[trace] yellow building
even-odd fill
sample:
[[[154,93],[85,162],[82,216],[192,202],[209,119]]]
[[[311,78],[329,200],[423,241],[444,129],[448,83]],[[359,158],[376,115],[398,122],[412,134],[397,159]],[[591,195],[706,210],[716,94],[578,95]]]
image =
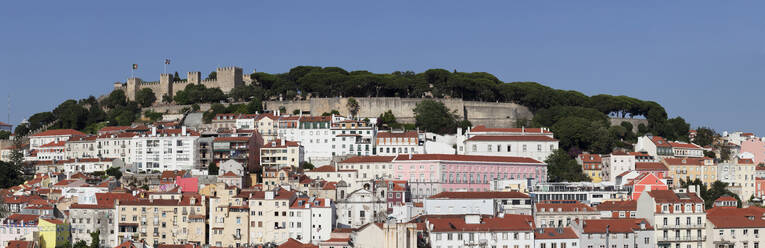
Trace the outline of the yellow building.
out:
[[[703,158],[665,158],[661,161],[668,167],[668,177],[672,178],[672,187],[680,187],[680,180],[687,181],[692,181],[698,178],[706,187],[711,187],[711,184],[718,180],[718,176],[717,165],[715,165],[713,159],[705,157]]]
[[[277,139],[267,143],[260,149],[261,161],[261,166],[269,168],[278,168],[289,167],[298,168],[304,159],[304,151],[302,146],[298,142],[292,141],[286,141],[283,139]]]
[[[596,154],[582,153],[575,159],[582,168],[583,173],[588,176],[593,183],[598,183],[602,181],[602,159],[600,155]]]
[[[250,196],[247,194],[239,195],[239,190],[236,186],[217,186],[216,197],[210,198],[209,211],[209,235],[209,244],[220,247],[240,247],[248,244],[249,240],[249,210],[248,201],[245,197]]]
[[[159,244],[206,244],[206,214],[205,197],[201,195],[192,193],[183,193],[180,199],[143,199],[118,202],[117,215],[119,244],[131,238],[135,240],[144,240],[155,247]]]
[[[65,244],[70,243],[70,228],[69,224],[57,219],[53,219],[39,218],[38,228],[39,232],[39,240],[40,248],[48,248],[63,247]]]

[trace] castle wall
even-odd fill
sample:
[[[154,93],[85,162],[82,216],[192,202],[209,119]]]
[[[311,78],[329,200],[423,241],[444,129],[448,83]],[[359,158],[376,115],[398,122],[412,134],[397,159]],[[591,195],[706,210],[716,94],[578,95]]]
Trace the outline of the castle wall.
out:
[[[512,127],[518,119],[530,119],[534,116],[529,109],[524,106],[512,103],[477,102],[458,99],[432,99],[444,103],[446,107],[453,111],[461,117],[467,117],[473,125],[485,125],[495,127]],[[390,109],[400,123],[415,123],[413,110],[419,102],[426,99],[415,98],[377,97],[379,98],[355,98],[359,104],[359,117],[377,117]],[[333,110],[337,110],[344,115],[350,115],[346,106],[348,98],[313,98],[308,100],[298,101],[264,101],[265,109],[274,111],[284,106],[288,114],[297,109],[308,111],[315,116]]]
[[[237,86],[252,82],[252,80],[247,80],[249,75],[244,76],[240,67],[225,67],[216,69],[217,79],[205,80],[201,80],[201,72],[188,72],[187,82],[175,81],[172,74],[161,74],[159,82],[152,82],[150,83],[144,82],[139,78],[129,78],[123,86],[119,86],[120,82],[114,83],[114,90],[124,90],[128,99],[134,102],[136,92],[144,88],[151,88],[159,102],[165,94],[172,97],[179,91],[183,90],[189,84],[202,84],[209,88],[220,88],[224,93],[228,93]]]
[[[624,121],[631,123],[633,126],[633,132],[637,133],[639,124],[644,124],[647,128],[648,124],[648,120],[646,119],[623,118],[609,118],[610,124],[613,126],[620,125]]]

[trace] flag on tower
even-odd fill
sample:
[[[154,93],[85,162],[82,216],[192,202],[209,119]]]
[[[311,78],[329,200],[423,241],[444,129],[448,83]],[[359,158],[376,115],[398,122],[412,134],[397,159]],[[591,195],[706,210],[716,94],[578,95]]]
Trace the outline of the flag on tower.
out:
[[[132,68],[133,70],[137,70],[138,68],[138,64],[132,64]]]
[[[165,59],[165,64],[168,65],[170,64],[170,59]]]

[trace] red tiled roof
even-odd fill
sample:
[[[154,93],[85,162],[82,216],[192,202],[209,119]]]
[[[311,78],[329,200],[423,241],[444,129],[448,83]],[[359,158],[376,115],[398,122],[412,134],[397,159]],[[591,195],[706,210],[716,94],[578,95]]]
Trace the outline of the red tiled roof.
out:
[[[304,206],[310,204],[310,208],[314,208],[325,207],[325,202],[327,201],[331,201],[331,200],[323,198],[315,198],[313,202],[310,201],[310,198],[299,198],[295,199],[290,207],[291,208],[307,208]]]
[[[251,199],[265,199],[265,191],[249,191],[247,192],[243,192],[238,195],[240,197]],[[274,195],[274,199],[280,199],[282,200],[287,199],[291,199],[294,195],[295,197],[296,193],[291,191],[283,190],[285,189],[279,189],[277,194]]]
[[[466,140],[469,141],[557,141],[557,140],[548,136],[544,135],[524,135],[504,136],[482,135],[476,135]]]
[[[511,198],[529,198],[529,196],[525,194],[520,192],[508,191],[501,191],[479,192],[447,192],[445,191],[429,197],[429,199],[478,199]]]
[[[72,136],[86,136],[86,134],[76,130],[72,129],[52,129],[54,130],[49,130],[39,133],[32,135],[33,137],[50,136],[63,136],[67,135]]]
[[[691,149],[703,149],[699,146],[691,143],[675,142],[669,142],[672,147],[684,148]]]
[[[221,176],[226,177],[237,177],[239,176],[234,173],[230,171],[228,171]]]
[[[36,222],[40,216],[36,215],[28,214],[24,214],[14,213],[6,218],[3,223],[8,223],[9,219],[10,220],[17,222],[21,222],[22,221],[26,223],[31,222]]]
[[[307,172],[335,172],[336,170],[334,166],[328,165],[324,165],[326,166],[322,166],[309,171]]]
[[[593,154],[587,153],[583,153],[579,155],[579,157],[583,163],[598,163],[602,162],[602,159],[600,154]]]
[[[751,159],[747,159],[739,158],[738,160],[738,164],[754,164],[754,161]]]
[[[277,247],[282,248],[318,248],[318,246],[311,244],[304,244],[292,238],[289,238],[289,239]]]
[[[395,157],[396,156],[356,156],[344,160],[338,163],[379,163],[392,162]]]
[[[694,193],[676,193],[670,190],[653,190],[648,192],[649,195],[652,196],[657,203],[703,203],[705,202]]]
[[[427,220],[432,226],[431,232],[460,232],[489,231],[493,232],[498,231],[531,231],[534,229],[533,224],[533,217],[526,215],[515,215],[505,214],[504,217],[482,217],[481,222],[477,224],[467,224],[464,217],[460,218],[432,218]]]
[[[519,132],[534,133],[544,133],[548,134],[552,132],[546,129],[538,128],[487,128],[486,126],[482,125],[477,125],[471,129],[471,132],[514,132],[521,133]]]
[[[707,210],[706,216],[709,221],[713,224],[715,228],[765,228],[765,220],[761,219],[765,213],[765,209],[757,207],[740,208],[726,207],[717,207]]]
[[[303,116],[298,120],[301,122],[327,122],[331,121],[331,116]]]
[[[535,231],[534,239],[543,239],[547,240],[552,239],[578,239],[578,236],[570,226],[565,228],[541,228],[541,233],[539,230]]]
[[[635,231],[640,230],[640,224],[643,223],[645,224],[645,230],[653,230],[653,227],[644,219],[585,219],[583,227],[583,233],[589,234],[593,234],[606,233],[607,226],[610,233],[632,233]]]
[[[695,165],[700,166],[704,165],[705,158],[665,158],[664,160],[667,164],[672,165]]]
[[[431,160],[459,161],[472,162],[487,162],[510,163],[534,163],[539,164],[543,163],[532,158],[522,157],[498,156],[465,155],[443,154],[412,154],[410,155],[398,155],[395,160],[398,161]]]
[[[64,224],[65,223],[61,220],[59,219],[55,219],[41,218],[47,222],[58,225],[60,224]]]
[[[624,201],[607,201],[600,204],[596,206],[597,210],[600,211],[636,211],[637,209],[637,201],[635,200],[628,200]]]
[[[657,162],[636,162],[635,165],[635,170],[638,171],[668,171],[668,169],[663,163]]]
[[[8,124],[0,121],[0,126],[13,126],[10,124]]]
[[[10,240],[12,241],[8,241],[8,245],[7,248],[33,248],[34,246],[34,242],[32,241],[14,240]]]

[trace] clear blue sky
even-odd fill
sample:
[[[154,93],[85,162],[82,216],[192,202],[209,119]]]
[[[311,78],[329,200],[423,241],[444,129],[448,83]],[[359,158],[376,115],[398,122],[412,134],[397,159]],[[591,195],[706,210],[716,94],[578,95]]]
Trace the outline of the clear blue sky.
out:
[[[765,89],[765,1],[564,1],[361,1],[248,1],[244,2],[94,1],[88,3],[64,1],[41,3],[30,1],[9,1],[0,9],[0,81],[2,85],[0,120],[7,121],[6,96],[10,92],[13,107],[11,123],[16,124],[33,113],[50,110],[64,100],[108,93],[114,81],[124,81],[130,74],[130,64],[140,64],[136,75],[146,80],[158,80],[164,57],[173,59],[168,71],[201,71],[206,73],[218,66],[241,66],[245,71],[284,72],[297,65],[340,66],[348,70],[367,70],[380,73],[401,70],[421,71],[438,67],[450,70],[490,72],[504,81],[536,81],[555,88],[578,90],[589,95],[603,93],[629,96],[657,101],[673,116],[681,115],[694,126],[710,126],[718,130],[748,130],[765,136],[765,101],[761,98]]]

